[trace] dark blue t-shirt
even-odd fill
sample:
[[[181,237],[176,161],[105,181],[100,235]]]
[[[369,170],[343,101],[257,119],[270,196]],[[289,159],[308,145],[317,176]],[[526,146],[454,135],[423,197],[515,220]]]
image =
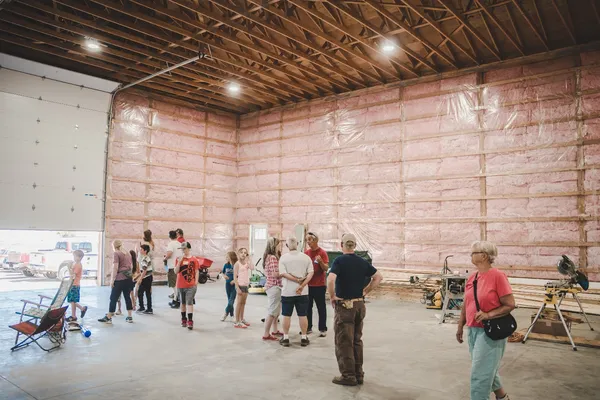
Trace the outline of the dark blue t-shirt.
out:
[[[372,265],[362,258],[355,254],[343,254],[335,259],[332,265],[330,272],[336,274],[336,279],[335,292],[337,297],[341,299],[351,299],[362,298],[366,279],[372,277],[377,271]]]
[[[223,268],[222,271],[222,273],[226,275],[229,279],[225,280],[226,285],[230,285],[230,284],[233,280],[234,268],[230,263],[226,263]]]

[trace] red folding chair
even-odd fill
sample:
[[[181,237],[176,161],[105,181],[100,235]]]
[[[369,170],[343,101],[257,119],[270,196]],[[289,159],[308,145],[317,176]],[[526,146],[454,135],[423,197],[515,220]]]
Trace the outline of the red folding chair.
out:
[[[11,349],[12,352],[28,346],[34,343],[43,350],[47,352],[54,350],[61,346],[66,340],[66,328],[64,320],[64,316],[69,306],[55,309],[48,309],[41,319],[38,324],[32,321],[37,321],[37,317],[27,321],[23,321],[9,327],[17,332],[17,337],[14,345]],[[44,337],[47,337],[53,345],[49,348],[43,347],[38,341]],[[27,336],[22,342],[17,343],[20,335]]]

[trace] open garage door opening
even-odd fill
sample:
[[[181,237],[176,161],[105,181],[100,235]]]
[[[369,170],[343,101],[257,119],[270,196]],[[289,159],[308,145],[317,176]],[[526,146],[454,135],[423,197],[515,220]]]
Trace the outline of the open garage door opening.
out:
[[[83,273],[81,286],[96,286],[101,268],[101,259],[100,254],[102,236],[101,232],[65,231],[2,230],[0,231],[0,260],[1,264],[0,279],[0,292],[19,290],[33,290],[58,288],[61,279],[70,276],[70,270],[73,260],[73,251],[80,250],[85,254],[82,260]]]

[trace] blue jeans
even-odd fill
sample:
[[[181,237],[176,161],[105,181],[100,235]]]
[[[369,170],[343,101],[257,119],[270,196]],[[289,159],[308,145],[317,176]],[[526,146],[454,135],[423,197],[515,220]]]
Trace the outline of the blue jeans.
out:
[[[225,309],[225,313],[230,315],[231,316],[235,315],[234,314],[234,304],[236,297],[237,294],[235,286],[230,284],[230,281],[226,281],[226,292],[228,300],[228,303]]]
[[[470,384],[470,400],[489,400],[490,393],[503,387],[498,372],[503,355],[506,347],[507,339],[494,341],[485,334],[484,328],[468,327],[468,343],[472,362]]]

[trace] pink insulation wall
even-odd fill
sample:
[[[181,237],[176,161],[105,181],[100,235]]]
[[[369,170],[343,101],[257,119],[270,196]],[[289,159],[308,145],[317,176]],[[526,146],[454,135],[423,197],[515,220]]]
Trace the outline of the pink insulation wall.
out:
[[[470,268],[470,242],[486,238],[499,246],[498,266],[513,276],[550,278],[557,277],[555,264],[562,253],[587,267],[592,280],[600,279],[600,51],[542,62],[398,88],[377,88],[340,97],[305,103],[286,108],[247,115],[240,117],[235,235],[238,245],[247,245],[248,225],[268,222],[270,234],[282,237],[290,235],[295,224],[302,223],[320,234],[322,247],[335,250],[342,232],[354,232],[359,239],[359,248],[370,250],[375,264],[391,277],[395,271],[423,272],[440,270],[445,256],[452,253],[451,266],[454,270]]]
[[[115,239],[122,239],[127,250],[132,249],[140,240],[145,229],[152,230],[156,245],[154,264],[161,280],[167,276],[162,266],[162,257],[168,241],[168,230],[183,229],[186,238],[192,245],[194,255],[210,258],[222,266],[225,253],[233,248],[237,169],[236,162],[236,116],[211,114],[164,103],[140,93],[117,95],[114,105],[114,118],[109,141],[106,219],[106,255],[105,265],[111,265],[113,252],[109,244]]]

